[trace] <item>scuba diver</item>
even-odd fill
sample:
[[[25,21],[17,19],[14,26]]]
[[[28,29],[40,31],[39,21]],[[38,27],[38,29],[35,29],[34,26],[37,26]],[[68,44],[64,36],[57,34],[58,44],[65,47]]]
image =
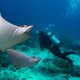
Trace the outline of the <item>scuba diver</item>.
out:
[[[76,52],[71,50],[68,52],[66,52],[62,53],[60,49],[60,45],[61,45],[60,41],[53,35],[53,33],[46,31],[40,31],[39,34],[39,45],[41,50],[44,50],[44,48],[48,49],[50,52],[56,56],[65,60],[71,65],[71,69],[73,72],[73,69],[74,71],[73,66],[72,60],[67,57],[68,55],[73,54]],[[73,73],[72,71],[72,75]]]

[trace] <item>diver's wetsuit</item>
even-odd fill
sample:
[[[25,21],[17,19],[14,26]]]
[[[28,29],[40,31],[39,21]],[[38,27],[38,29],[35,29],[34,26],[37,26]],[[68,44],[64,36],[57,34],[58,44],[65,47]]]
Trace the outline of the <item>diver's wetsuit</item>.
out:
[[[47,32],[40,31],[39,34],[39,44],[42,51],[45,47],[46,48],[53,54],[58,57],[66,60],[72,65],[72,60],[66,57],[68,56],[66,55],[73,54],[75,53],[73,51],[67,52],[66,52],[62,54],[59,48],[60,44],[56,45],[55,46],[50,38],[49,37],[51,36],[47,36],[46,33]]]

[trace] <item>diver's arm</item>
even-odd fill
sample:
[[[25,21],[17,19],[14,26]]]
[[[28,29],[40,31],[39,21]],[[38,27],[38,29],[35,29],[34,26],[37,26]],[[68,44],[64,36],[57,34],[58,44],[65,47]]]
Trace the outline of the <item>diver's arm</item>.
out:
[[[65,52],[62,54],[65,56],[67,56],[71,54],[77,54],[79,53],[73,50],[69,50],[71,51]]]

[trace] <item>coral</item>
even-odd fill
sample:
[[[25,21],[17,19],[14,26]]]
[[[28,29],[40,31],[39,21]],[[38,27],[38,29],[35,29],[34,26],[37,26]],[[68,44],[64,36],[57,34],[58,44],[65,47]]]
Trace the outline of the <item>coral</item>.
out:
[[[15,74],[11,71],[7,69],[5,70],[1,70],[1,75],[0,80],[19,80],[19,78],[15,75],[17,74]]]
[[[6,68],[10,65],[9,59],[7,54],[5,53],[4,53],[0,55],[0,66]]]
[[[2,63],[8,62],[9,63],[7,67],[6,66],[5,68],[6,64],[2,66],[1,66],[0,67],[0,80],[54,80],[52,79],[57,80],[71,80],[72,78],[72,76],[70,74],[70,67],[68,63],[66,63],[68,62],[64,60],[55,56],[48,51],[46,50],[42,52],[41,52],[39,48],[31,48],[31,47],[27,50],[26,47],[26,45],[25,47],[22,43],[19,47],[19,45],[16,47],[18,47],[17,49],[25,53],[26,54],[30,54],[28,55],[33,56],[35,55],[40,57],[41,59],[41,60],[38,65],[36,65],[32,67],[28,67],[17,69],[13,66],[12,66],[8,57],[7,54],[1,54],[0,58],[1,62],[1,64],[2,65]],[[80,60],[80,56],[72,55],[70,55],[69,58],[73,60],[74,66],[76,72],[75,76],[78,77],[80,77],[80,71],[79,73],[80,69],[80,64],[79,66],[80,62],[79,64]],[[22,49],[22,47],[26,49],[26,50]],[[63,49],[64,48],[60,49],[63,50]],[[76,79],[75,77],[74,79]]]

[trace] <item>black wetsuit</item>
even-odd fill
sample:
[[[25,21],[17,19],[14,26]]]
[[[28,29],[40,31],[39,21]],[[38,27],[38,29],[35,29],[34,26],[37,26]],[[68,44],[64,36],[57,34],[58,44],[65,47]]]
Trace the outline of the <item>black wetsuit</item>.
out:
[[[59,45],[54,45],[51,39],[50,40],[50,36],[48,36],[47,37],[46,32],[40,31],[39,36],[39,44],[42,51],[45,47],[46,48],[53,54],[58,57],[66,60],[71,64],[72,64],[72,60],[67,57],[67,55],[71,54],[75,54],[74,53],[73,51],[62,53],[61,54],[61,50],[59,48],[60,45],[58,44]]]

